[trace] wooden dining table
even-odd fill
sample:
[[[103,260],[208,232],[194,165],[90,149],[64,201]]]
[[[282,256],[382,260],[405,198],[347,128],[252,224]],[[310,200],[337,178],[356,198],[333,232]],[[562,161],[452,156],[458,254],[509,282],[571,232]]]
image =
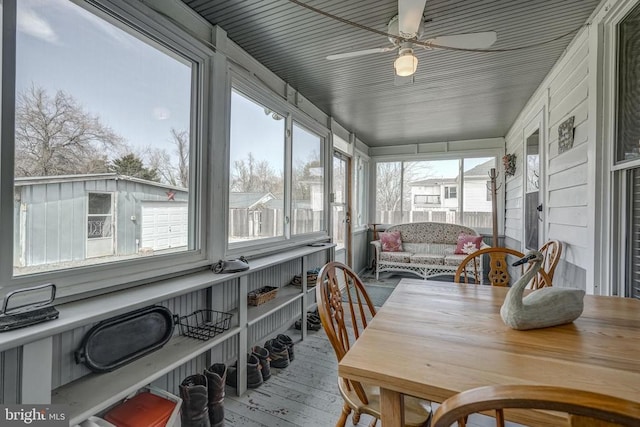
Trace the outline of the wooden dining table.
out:
[[[535,384],[560,386],[602,393],[640,402],[640,300],[615,297],[585,296],[583,314],[573,323],[548,328],[525,331],[510,330],[502,321],[499,312],[508,288],[408,279],[402,279],[361,336],[339,363],[338,371],[341,377],[379,386],[381,390],[381,419],[383,427],[403,427],[403,395],[410,395],[434,402],[442,402],[454,394],[480,386],[504,384]],[[535,411],[513,410],[505,413],[506,419],[527,425],[562,426],[558,413]]]

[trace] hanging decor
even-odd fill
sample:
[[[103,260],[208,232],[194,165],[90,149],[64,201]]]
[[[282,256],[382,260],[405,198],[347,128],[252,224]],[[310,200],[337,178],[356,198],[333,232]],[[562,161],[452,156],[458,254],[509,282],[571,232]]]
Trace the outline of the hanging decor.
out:
[[[560,154],[572,148],[574,140],[574,124],[575,116],[572,116],[559,125],[558,130],[558,150]]]
[[[505,174],[507,176],[511,176],[515,175],[516,167],[516,155],[514,154],[507,154],[502,157]]]

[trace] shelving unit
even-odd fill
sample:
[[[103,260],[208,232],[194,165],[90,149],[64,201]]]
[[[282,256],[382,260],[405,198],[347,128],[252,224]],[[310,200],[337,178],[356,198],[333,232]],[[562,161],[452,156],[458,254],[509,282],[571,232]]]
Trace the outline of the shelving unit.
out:
[[[127,396],[193,358],[212,348],[240,332],[241,327],[235,327],[207,341],[201,341],[191,338],[180,336],[173,337],[163,348],[109,373],[91,374],[54,390],[51,398],[53,404],[66,404],[69,408],[70,425],[76,424],[122,400]]]
[[[213,349],[233,337],[237,337],[238,381],[238,394],[243,394],[246,375],[246,355],[249,344],[248,329],[284,308],[297,303],[303,320],[302,339],[306,337],[306,313],[314,287],[307,289],[306,274],[310,260],[333,260],[335,245],[327,243],[324,247],[299,247],[283,252],[249,260],[250,269],[242,272],[226,274],[214,274],[210,271],[202,271],[141,286],[56,306],[60,313],[59,319],[0,335],[0,351],[22,346],[22,403],[63,404],[68,406],[70,425],[74,425],[112,406],[127,396],[195,358]],[[233,286],[237,284],[237,305],[232,309],[231,329],[206,341],[175,335],[165,346],[110,373],[92,373],[53,389],[52,378],[54,370],[61,368],[53,366],[53,337],[139,308],[171,300],[208,288],[206,305],[215,304],[218,289],[222,292],[220,285]],[[273,273],[279,271],[279,265],[295,261],[295,272],[302,275],[303,281],[301,288],[283,283],[273,283],[280,288],[275,299],[256,307],[247,306],[248,282],[252,275],[265,269],[274,268]],[[297,315],[268,330],[269,335],[281,332],[295,321]],[[69,342],[66,347],[57,349],[56,353],[67,359],[69,354],[75,350]],[[312,258],[323,251],[323,256]]]
[[[254,307],[248,307],[247,325],[250,326],[256,323],[262,319],[274,313],[289,304],[302,298],[303,294],[301,289],[290,285],[279,288],[278,291],[277,296],[272,300],[264,304]]]

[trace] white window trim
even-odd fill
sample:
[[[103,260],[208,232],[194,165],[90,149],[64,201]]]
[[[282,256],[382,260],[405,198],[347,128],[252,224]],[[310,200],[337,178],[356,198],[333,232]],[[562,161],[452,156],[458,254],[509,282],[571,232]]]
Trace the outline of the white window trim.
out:
[[[323,138],[323,152],[325,172],[325,190],[324,205],[325,213],[324,230],[319,232],[291,235],[288,222],[284,227],[284,235],[270,238],[257,239],[250,241],[229,243],[229,195],[231,166],[228,160],[230,148],[226,155],[228,159],[225,163],[225,187],[223,220],[225,225],[224,237],[226,258],[241,256],[251,257],[328,239],[328,216],[329,209],[327,193],[329,186],[329,160],[331,144],[330,130],[307,116],[285,100],[274,93],[258,80],[246,75],[245,69],[232,63],[229,67],[230,81],[228,89],[228,104],[230,112],[231,92],[235,90],[252,100],[264,106],[281,115],[285,118],[285,207],[286,217],[290,217],[291,211],[291,156],[292,126],[294,122]],[[226,136],[228,148],[230,146],[230,133]]]
[[[593,213],[593,223],[595,228],[593,282],[587,284],[587,292],[599,295],[616,295],[625,296],[626,288],[618,285],[624,277],[624,267],[621,263],[621,256],[626,250],[624,243],[616,238],[626,226],[623,212],[617,212],[617,206],[621,206],[625,203],[626,193],[618,195],[615,190],[625,190],[626,170],[640,166],[640,159],[616,161],[617,81],[618,25],[627,14],[640,3],[638,0],[620,0],[599,11],[594,18],[589,37],[589,67],[596,72],[591,73],[589,107],[589,115],[594,117],[603,116],[601,121],[593,120],[593,124],[589,130],[589,140],[599,141],[598,146],[593,142],[594,158],[601,160],[590,162],[590,176],[594,176],[593,192],[597,197]]]
[[[17,289],[49,282],[57,284],[57,301],[63,302],[122,288],[182,274],[211,264],[212,260],[207,255],[208,244],[202,223],[206,217],[209,195],[205,194],[206,187],[203,178],[208,164],[205,137],[208,125],[206,95],[209,85],[210,57],[214,54],[209,48],[146,6],[138,2],[132,3],[122,0],[92,0],[91,3],[74,1],[78,5],[114,25],[151,43],[156,48],[160,45],[165,45],[168,51],[180,52],[179,56],[189,58],[193,65],[191,120],[191,159],[190,166],[192,177],[192,195],[189,199],[190,221],[189,232],[196,249],[177,254],[158,255],[144,259],[120,261],[65,270],[13,277],[13,256],[0,257],[0,296]],[[2,35],[3,44],[2,57],[2,108],[1,129],[2,141],[13,141],[15,109],[15,51],[16,33]],[[13,236],[13,165],[15,150],[14,144],[3,144],[0,148],[0,229],[3,236]],[[3,28],[16,28],[16,0],[4,0],[2,12]],[[2,239],[0,249],[4,253],[13,253],[13,239]]]
[[[489,148],[491,149],[460,151],[454,151],[443,153],[431,153],[415,155],[395,155],[371,156],[370,177],[371,186],[372,190],[369,193],[371,213],[371,221],[375,222],[376,205],[375,188],[377,177],[377,164],[385,162],[408,162],[427,161],[456,160],[468,158],[491,157],[496,157],[496,168],[499,173],[498,182],[500,186],[500,176],[504,177],[504,171],[502,163],[500,160],[504,153],[503,149]],[[500,235],[504,234],[504,206],[505,202],[504,197],[504,190],[501,190],[498,202],[498,231],[502,230]],[[462,203],[464,196],[464,185],[458,190],[458,200]],[[491,229],[481,229],[477,230],[483,234],[490,234]]]

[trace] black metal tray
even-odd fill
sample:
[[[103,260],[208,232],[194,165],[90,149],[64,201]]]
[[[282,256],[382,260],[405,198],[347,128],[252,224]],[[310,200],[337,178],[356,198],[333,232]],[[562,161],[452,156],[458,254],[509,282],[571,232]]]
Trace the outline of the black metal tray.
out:
[[[94,372],[109,372],[135,360],[160,348],[170,339],[173,333],[174,323],[173,316],[170,310],[161,306],[151,306],[103,321],[92,327],[84,337],[81,346],[74,354],[76,363],[83,363]]]

